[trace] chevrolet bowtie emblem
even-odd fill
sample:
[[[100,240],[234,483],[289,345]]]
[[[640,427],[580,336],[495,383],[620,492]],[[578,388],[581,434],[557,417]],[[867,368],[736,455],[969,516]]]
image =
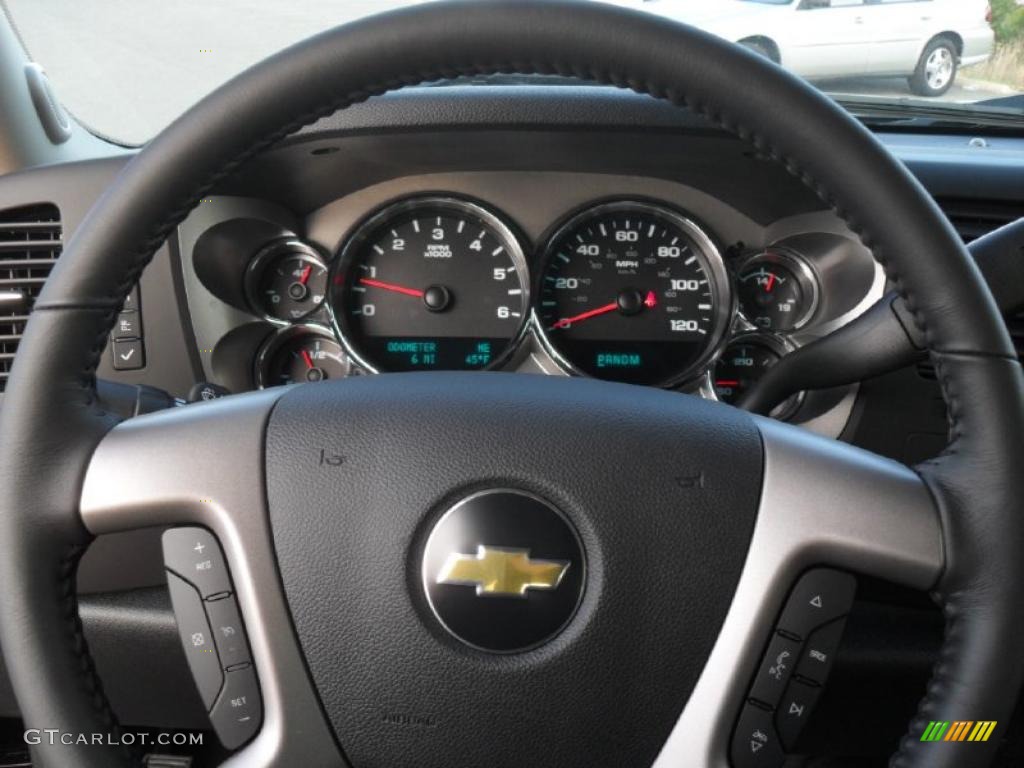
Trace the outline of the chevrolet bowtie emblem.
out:
[[[564,561],[542,560],[530,560],[529,550],[494,547],[480,545],[475,555],[456,553],[449,555],[436,579],[438,584],[449,584],[475,586],[478,596],[506,596],[525,597],[528,589],[553,590],[558,586],[571,563]]]

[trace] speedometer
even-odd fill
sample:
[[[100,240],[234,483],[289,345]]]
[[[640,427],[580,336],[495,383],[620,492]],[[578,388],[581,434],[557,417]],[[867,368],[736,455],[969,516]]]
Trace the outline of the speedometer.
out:
[[[732,312],[732,301],[723,260],[709,236],[691,220],[663,206],[631,200],[598,205],[573,217],[550,237],[535,294],[535,310],[538,329],[547,348],[563,365],[573,371],[600,378],[633,383],[672,386],[696,377],[707,365],[726,332]]]
[[[476,203],[447,197],[422,197],[392,205],[362,224],[344,247],[334,275],[331,308],[337,330],[350,355],[369,371],[472,370],[492,367],[509,355],[523,331],[529,308],[526,262],[515,235],[497,216]]]

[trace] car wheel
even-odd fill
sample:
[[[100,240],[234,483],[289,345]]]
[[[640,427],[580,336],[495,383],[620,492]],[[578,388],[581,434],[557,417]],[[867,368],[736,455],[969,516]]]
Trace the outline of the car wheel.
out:
[[[949,91],[955,81],[959,64],[959,55],[955,43],[948,38],[941,37],[930,42],[922,54],[914,73],[909,80],[911,91],[915,94],[927,97],[938,97]]]

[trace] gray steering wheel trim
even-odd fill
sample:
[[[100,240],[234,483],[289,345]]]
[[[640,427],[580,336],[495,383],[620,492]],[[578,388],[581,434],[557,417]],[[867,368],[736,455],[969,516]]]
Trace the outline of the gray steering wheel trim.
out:
[[[1013,609],[1024,578],[1018,543],[1024,539],[1024,522],[1015,510],[1024,494],[1024,479],[1010,464],[1024,452],[1024,381],[1004,323],[979,273],[948,223],[920,185],[858,123],[820,93],[769,63],[701,32],[640,13],[585,3],[531,0],[433,3],[367,20],[321,34],[254,67],[203,100],[138,154],[81,224],[53,273],[29,322],[0,415],[0,479],[6,490],[0,511],[0,643],[27,726],[79,732],[110,731],[117,727],[92,665],[77,616],[73,570],[91,535],[79,515],[82,486],[94,451],[117,421],[96,405],[94,374],[117,310],[156,249],[208,191],[247,160],[318,117],[394,88],[455,75],[501,72],[561,74],[626,87],[684,106],[748,141],[802,179],[858,233],[887,270],[925,335],[950,413],[952,442],[943,456],[918,468],[942,516],[944,568],[933,589],[947,617],[947,639],[926,696],[893,765],[938,767],[987,764],[999,743],[949,745],[940,751],[918,742],[924,720],[1007,720],[1020,689],[1024,660],[1013,652],[1024,638],[1024,615]],[[128,764],[135,758],[116,747],[59,746],[36,751],[40,765],[110,766]]]

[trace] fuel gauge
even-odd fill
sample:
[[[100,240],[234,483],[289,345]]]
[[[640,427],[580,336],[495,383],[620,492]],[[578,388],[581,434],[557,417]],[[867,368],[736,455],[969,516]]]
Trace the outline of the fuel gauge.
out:
[[[815,313],[818,303],[818,283],[815,274],[802,258],[787,252],[773,249],[755,256],[744,264],[738,272],[738,297],[741,314],[753,325],[762,330],[784,333],[799,329],[808,323]]]
[[[298,383],[313,383],[331,379],[345,378],[349,373],[350,365],[338,342],[324,328],[298,325],[284,329],[271,336],[257,355],[256,372],[257,385],[261,388]]]

